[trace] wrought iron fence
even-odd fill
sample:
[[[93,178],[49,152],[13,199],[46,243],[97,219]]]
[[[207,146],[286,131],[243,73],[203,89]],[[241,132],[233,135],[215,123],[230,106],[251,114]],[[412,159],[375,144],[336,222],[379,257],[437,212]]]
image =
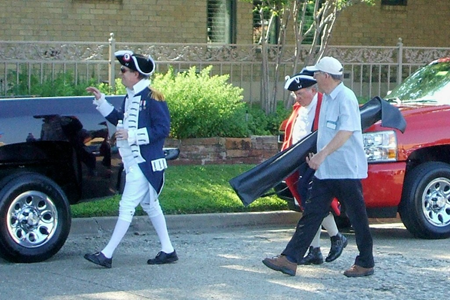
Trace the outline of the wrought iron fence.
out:
[[[234,44],[221,45],[177,43],[134,43],[116,42],[112,33],[108,42],[60,42],[54,41],[44,42],[0,41],[0,96],[18,97],[14,87],[25,86],[29,96],[32,86],[42,84],[45,80],[54,79],[59,73],[70,73],[73,86],[91,80],[98,82],[109,82],[112,86],[119,67],[113,55],[116,49],[129,49],[138,53],[149,54],[157,61],[156,72],[165,72],[171,67],[177,72],[185,71],[194,66],[199,70],[212,64],[212,75],[228,74],[230,83],[243,88],[245,101],[258,102],[261,97],[261,82],[262,62],[260,46],[255,44],[248,45]],[[398,44],[392,47],[382,46],[329,46],[325,54],[336,57],[343,63],[345,72],[345,84],[353,89],[358,97],[369,98],[379,95],[383,96],[419,67],[441,57],[450,56],[450,48],[404,47],[400,38]],[[298,71],[293,69],[293,62],[295,57],[294,46],[286,46],[281,57],[280,78],[284,81],[284,75],[291,75]],[[274,75],[276,59],[280,53],[278,46],[268,46],[270,72]],[[286,93],[279,87],[279,100],[286,99]],[[300,54],[300,60],[305,57],[308,49]],[[273,82],[281,87],[283,82]]]

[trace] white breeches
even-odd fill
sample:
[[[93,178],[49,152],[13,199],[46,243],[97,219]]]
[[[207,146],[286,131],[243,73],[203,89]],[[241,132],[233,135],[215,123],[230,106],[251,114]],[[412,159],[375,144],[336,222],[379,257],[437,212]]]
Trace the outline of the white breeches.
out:
[[[119,219],[129,222],[131,222],[135,212],[135,208],[140,204],[143,209],[148,215],[151,218],[155,217],[163,213],[159,203],[158,196],[155,190],[145,177],[138,165],[133,165],[126,170],[126,180],[124,189],[121,200],[119,204]]]

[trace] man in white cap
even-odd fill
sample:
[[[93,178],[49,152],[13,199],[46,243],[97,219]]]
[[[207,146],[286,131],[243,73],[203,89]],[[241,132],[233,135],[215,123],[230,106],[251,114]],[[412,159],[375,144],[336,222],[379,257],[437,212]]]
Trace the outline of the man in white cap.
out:
[[[320,112],[316,154],[311,153],[306,160],[310,168],[315,170],[310,196],[306,203],[308,207],[299,222],[295,232],[282,254],[273,258],[267,258],[263,261],[266,266],[272,269],[292,276],[296,274],[297,263],[304,255],[323,219],[329,212],[329,208],[334,196],[344,205],[346,212],[355,231],[356,242],[359,252],[354,264],[343,274],[348,277],[359,277],[372,275],[374,271],[373,242],[369,227],[368,219],[362,191],[361,179],[367,178],[367,162],[363,147],[362,133],[358,101],[354,93],[343,84],[343,68],[341,63],[333,57],[324,57],[312,68],[318,87],[324,94]]]
[[[323,95],[317,91],[317,86],[316,81],[313,76],[315,73],[305,68],[301,72],[287,79],[285,85],[285,89],[291,91],[296,100],[293,106],[293,110],[286,124],[283,144],[281,150],[284,150],[296,143],[313,131],[317,130],[318,126],[319,113]],[[286,184],[294,197],[294,201],[297,201],[300,207],[304,210],[306,206],[305,204],[314,172],[305,162],[298,170],[285,179]],[[347,245],[347,239],[338,230],[333,214],[330,212],[323,220],[322,225],[325,229],[330,237],[331,241],[331,248],[325,260],[327,262],[331,262],[337,259]],[[318,265],[324,262],[323,256],[320,247],[320,242],[321,228],[319,228],[309,248],[308,254],[297,263],[301,265],[308,265],[313,264]]]
[[[102,251],[91,254],[87,254],[83,257],[93,263],[111,269],[113,253],[128,230],[135,212],[136,206],[140,204],[149,217],[161,243],[161,251],[153,258],[148,260],[147,264],[162,264],[174,262],[178,260],[177,254],[171,243],[166,226],[166,221],[159,203],[158,197],[164,185],[164,171],[167,167],[163,149],[164,142],[170,131],[170,117],[168,107],[162,94],[150,87],[149,77],[155,69],[155,64],[152,58],[141,55],[128,50],[124,50],[114,53],[121,65],[121,76],[127,92],[121,109],[116,109],[106,100],[104,95],[96,87],[88,87],[87,91],[93,93],[95,97],[94,103],[101,114],[113,125],[123,122],[123,129],[117,128],[115,135],[117,140],[121,141],[119,149],[126,174],[125,185],[119,207],[119,216],[110,241]]]

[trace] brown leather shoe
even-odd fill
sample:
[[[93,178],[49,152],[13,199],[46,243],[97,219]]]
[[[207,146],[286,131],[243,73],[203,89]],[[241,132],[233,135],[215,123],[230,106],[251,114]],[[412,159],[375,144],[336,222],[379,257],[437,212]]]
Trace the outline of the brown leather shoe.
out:
[[[372,275],[374,274],[374,268],[366,268],[356,265],[352,265],[349,269],[344,272],[344,275],[348,277],[360,277]]]
[[[286,256],[281,255],[270,258],[266,258],[262,261],[264,265],[273,270],[282,272],[283,273],[291,276],[295,276],[297,267],[297,264],[289,261],[286,257]]]

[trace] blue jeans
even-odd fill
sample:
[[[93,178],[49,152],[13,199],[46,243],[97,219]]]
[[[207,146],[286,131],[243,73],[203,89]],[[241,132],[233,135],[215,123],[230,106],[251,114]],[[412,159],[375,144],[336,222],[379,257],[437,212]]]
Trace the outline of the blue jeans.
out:
[[[294,234],[282,254],[287,256],[299,262],[304,256],[323,220],[329,214],[330,204],[335,196],[344,206],[347,214],[355,232],[356,243],[360,254],[355,258],[355,264],[365,268],[370,268],[374,266],[373,249],[373,242],[369,226],[367,214],[362,191],[361,179],[330,179],[320,180],[314,176],[309,198],[305,203],[305,211],[298,223]]]

